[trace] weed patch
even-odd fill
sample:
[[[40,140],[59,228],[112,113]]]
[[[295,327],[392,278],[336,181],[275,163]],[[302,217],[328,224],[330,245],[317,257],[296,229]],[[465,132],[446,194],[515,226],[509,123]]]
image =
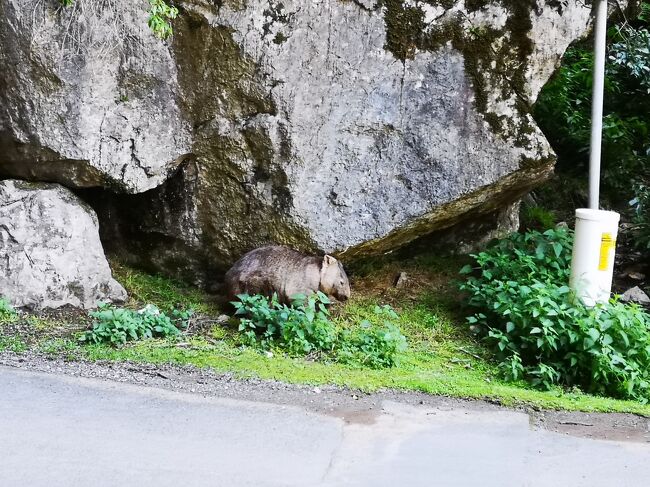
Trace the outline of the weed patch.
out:
[[[141,309],[136,311],[124,308],[116,308],[104,305],[90,314],[95,320],[91,330],[87,331],[80,337],[80,341],[92,343],[108,343],[115,346],[124,345],[127,341],[148,339],[156,337],[167,337],[180,335],[182,329],[187,327],[187,321],[192,316],[192,311],[183,311],[173,310],[171,317],[161,311],[154,305],[150,304]]]
[[[363,320],[352,327],[339,327],[331,320],[327,306],[331,303],[327,296],[319,292],[311,296],[296,296],[290,306],[279,303],[275,295],[270,299],[263,296],[239,295],[239,301],[233,303],[237,310],[236,315],[241,316],[239,330],[243,332],[247,343],[267,350],[276,345],[294,355],[307,355],[314,352],[319,352],[330,359],[344,363],[355,363],[372,368],[393,367],[397,362],[398,355],[406,349],[406,340],[398,328],[393,322],[398,316],[390,306],[375,306],[374,315],[379,321]]]

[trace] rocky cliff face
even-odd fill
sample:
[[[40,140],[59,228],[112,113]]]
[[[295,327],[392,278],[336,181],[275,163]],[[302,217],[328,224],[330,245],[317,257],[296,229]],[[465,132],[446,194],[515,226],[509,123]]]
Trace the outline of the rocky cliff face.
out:
[[[553,152],[530,116],[530,108],[570,42],[584,34],[590,21],[590,6],[555,0],[310,0],[184,1],[172,41],[161,43],[146,28],[145,1],[119,0],[101,8],[89,0],[77,0],[75,9],[55,9],[55,2],[35,0],[0,0],[0,127],[0,173],[7,176],[59,182],[73,188],[104,188],[83,193],[97,206],[108,242],[135,260],[200,281],[223,270],[243,252],[271,240],[307,250],[333,252],[346,258],[388,251],[472,215],[488,214],[516,199],[551,173]]]

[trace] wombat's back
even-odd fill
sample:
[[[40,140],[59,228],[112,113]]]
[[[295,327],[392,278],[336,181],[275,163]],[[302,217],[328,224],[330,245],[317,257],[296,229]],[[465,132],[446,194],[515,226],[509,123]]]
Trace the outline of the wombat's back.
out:
[[[266,246],[251,251],[238,260],[226,274],[225,279],[226,292],[229,300],[234,300],[238,294],[260,294],[270,296],[276,292],[280,301],[287,303],[294,294],[309,294],[319,290],[321,259],[317,257],[307,256],[287,247],[279,246]]]

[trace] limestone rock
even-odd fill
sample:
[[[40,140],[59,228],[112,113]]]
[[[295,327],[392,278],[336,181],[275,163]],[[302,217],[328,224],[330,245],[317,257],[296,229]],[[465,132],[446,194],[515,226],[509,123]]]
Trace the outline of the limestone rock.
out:
[[[646,306],[650,305],[650,298],[640,287],[636,286],[632,288],[625,291],[621,297],[621,301],[626,302],[634,302]]]
[[[71,186],[107,188],[87,195],[96,204],[108,242],[135,261],[203,283],[221,272],[249,249],[273,242],[306,251],[335,253],[345,259],[386,252],[469,217],[496,214],[550,175],[554,153],[530,115],[532,105],[570,43],[588,31],[591,8],[581,2],[535,0],[478,2],[302,0],[182,1],[172,41],[160,42],[148,32],[143,18],[146,2],[119,0],[107,3],[77,0],[75,10],[53,10],[51,4],[34,0],[0,0],[0,88],[0,134],[0,174],[58,181]],[[75,25],[77,36],[67,36],[66,25]]]
[[[33,309],[56,308],[67,305],[85,308],[94,308],[98,301],[124,301],[127,294],[122,286],[113,279],[99,239],[98,224],[95,214],[90,208],[67,189],[56,184],[39,184],[10,180],[0,181],[0,295],[10,301],[13,306]]]
[[[127,192],[141,192],[158,186],[180,162],[189,148],[189,133],[176,102],[176,64],[167,47],[153,36],[146,25],[146,2],[126,0],[111,2],[97,2],[93,0],[75,0],[70,8],[62,8],[58,1],[24,0],[0,0],[0,108],[0,173],[17,178],[59,182],[71,187],[110,186]]]

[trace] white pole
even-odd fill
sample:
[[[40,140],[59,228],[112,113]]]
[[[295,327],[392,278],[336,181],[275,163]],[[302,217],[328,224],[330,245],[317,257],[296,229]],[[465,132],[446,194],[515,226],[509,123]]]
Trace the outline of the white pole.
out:
[[[606,48],[607,10],[608,4],[607,0],[597,0],[596,11],[594,66],[592,108],[592,127],[590,157],[589,188],[589,209],[599,210],[599,200],[601,165],[601,153],[603,122],[604,81],[605,77]]]
[[[599,200],[601,165],[604,90],[606,51],[606,37],[608,6],[607,0],[595,0],[595,40],[592,112],[592,125],[589,178],[589,209],[577,209],[575,235],[571,271],[570,286],[585,305],[589,306],[608,302],[611,291],[617,233],[618,229],[619,217],[617,213],[599,210]]]

